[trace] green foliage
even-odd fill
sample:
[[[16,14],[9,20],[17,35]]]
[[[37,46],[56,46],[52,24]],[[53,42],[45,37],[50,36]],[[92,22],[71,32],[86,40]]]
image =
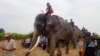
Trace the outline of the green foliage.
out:
[[[98,36],[96,37],[100,39],[100,36]]]
[[[33,37],[33,34],[35,33],[32,32],[28,34],[29,37]]]
[[[6,31],[2,28],[0,28],[0,33],[4,33]]]
[[[33,32],[30,32],[32,33],[26,34],[14,33],[10,33],[12,34],[12,38],[15,39],[23,39],[29,37],[33,37]],[[4,36],[4,33],[6,32],[1,32],[0,35],[0,40],[2,40]]]
[[[5,31],[3,28],[0,28],[0,39],[2,39],[4,35]]]
[[[28,34],[25,34],[13,33],[12,34],[13,39],[23,39],[29,37],[33,37],[33,32],[32,32]]]
[[[3,38],[4,34],[4,32],[0,33],[0,39]]]
[[[12,38],[15,39],[20,39],[27,38],[27,34],[22,34],[16,33],[12,33]]]

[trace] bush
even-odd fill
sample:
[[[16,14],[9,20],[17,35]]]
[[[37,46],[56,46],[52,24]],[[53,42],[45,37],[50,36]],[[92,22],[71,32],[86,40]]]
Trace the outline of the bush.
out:
[[[27,34],[24,34],[12,33],[12,38],[15,39],[20,39],[27,38]]]
[[[28,34],[26,34],[14,33],[12,33],[12,38],[15,39],[23,39],[29,37],[33,37],[33,32],[32,32]],[[3,40],[4,34],[5,33],[0,33],[0,40]]]
[[[98,36],[96,37],[100,39],[100,36]]]
[[[4,33],[3,31],[1,34],[0,32],[0,39],[3,39]]]

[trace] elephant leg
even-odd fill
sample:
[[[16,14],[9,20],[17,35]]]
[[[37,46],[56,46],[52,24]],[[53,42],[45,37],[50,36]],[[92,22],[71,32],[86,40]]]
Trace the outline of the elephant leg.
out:
[[[57,56],[61,56],[62,55],[61,48],[61,42],[59,42],[58,45],[58,51]]]
[[[74,50],[76,47],[76,43],[77,43],[75,39],[73,41],[72,39],[72,44]]]
[[[50,53],[50,39],[48,37],[48,40],[46,44],[46,49],[47,53]]]
[[[54,56],[55,44],[55,39],[50,39],[50,56]]]
[[[73,49],[77,48],[76,47],[76,41],[74,41],[73,44]]]
[[[79,38],[78,34],[74,34],[76,35],[73,35],[72,42],[73,49],[76,49],[77,42],[78,36]]]
[[[66,50],[65,54],[69,54],[69,42],[66,42]]]

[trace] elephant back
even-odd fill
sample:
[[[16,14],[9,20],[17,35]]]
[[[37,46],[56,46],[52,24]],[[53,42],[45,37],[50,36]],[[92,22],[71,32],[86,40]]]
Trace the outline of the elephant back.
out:
[[[64,24],[64,19],[62,17],[55,15],[53,15],[47,19],[47,24],[51,24],[55,26],[55,27],[58,26],[62,27]]]

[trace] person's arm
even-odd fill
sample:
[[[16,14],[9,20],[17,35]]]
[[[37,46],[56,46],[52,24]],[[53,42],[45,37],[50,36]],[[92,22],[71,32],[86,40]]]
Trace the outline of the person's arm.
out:
[[[6,48],[0,47],[2,50],[8,50]]]
[[[0,49],[4,50],[8,50],[5,48],[4,47],[4,46],[0,46]]]
[[[5,47],[0,47],[0,49],[5,50],[9,50],[5,48],[3,48]]]
[[[8,49],[1,47],[0,48],[0,49],[8,51],[12,51],[16,49],[17,48]]]
[[[0,49],[4,50],[5,48],[4,49],[4,45],[3,43],[0,47]]]
[[[7,49],[7,51],[13,51],[17,49],[15,48],[11,48],[13,49]]]

